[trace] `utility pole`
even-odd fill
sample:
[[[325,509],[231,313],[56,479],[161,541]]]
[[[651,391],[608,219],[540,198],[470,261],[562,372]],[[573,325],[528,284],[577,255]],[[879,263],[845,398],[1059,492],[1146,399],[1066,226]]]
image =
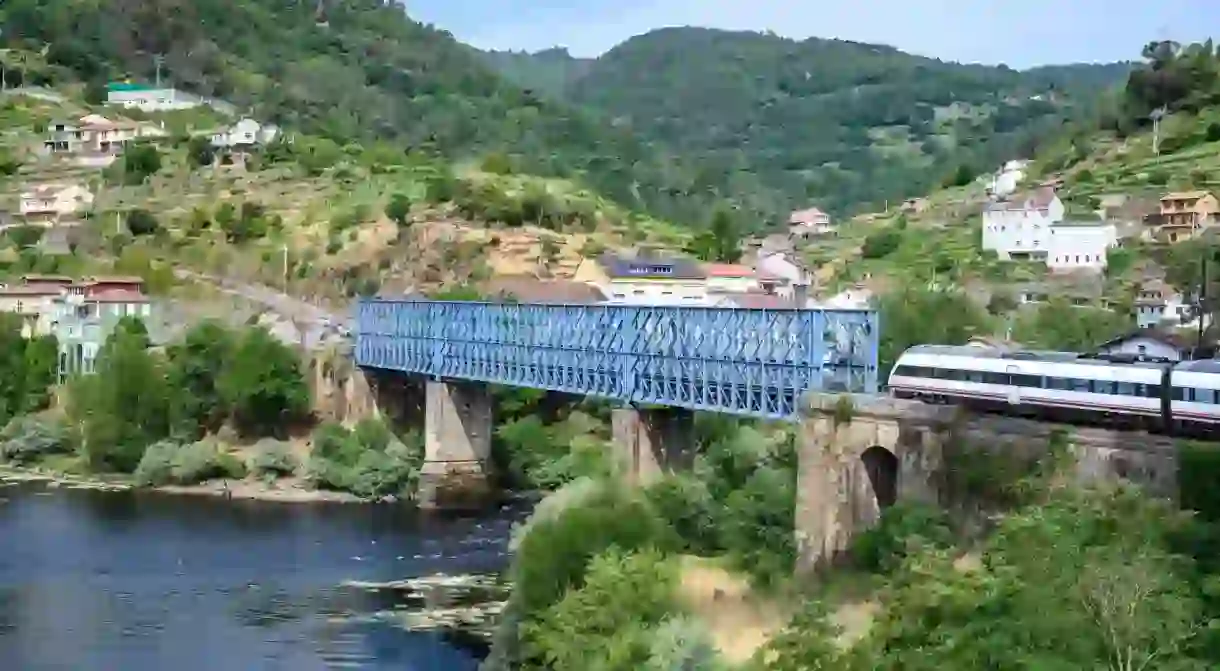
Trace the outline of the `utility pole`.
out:
[[[1208,257],[1205,253],[1200,259],[1200,285],[1198,295],[1196,311],[1198,320],[1196,345],[1194,349],[1196,353],[1193,358],[1198,358],[1198,353],[1203,347],[1203,340],[1205,333],[1205,323],[1209,314],[1207,295],[1208,277]]]
[[[162,66],[164,59],[164,55],[160,54],[154,54],[153,59],[155,66],[155,88],[160,89],[161,87],[161,80]]]
[[[1153,122],[1153,154],[1159,156],[1159,135],[1161,119],[1166,115],[1167,109],[1163,106],[1152,111],[1150,117]]]

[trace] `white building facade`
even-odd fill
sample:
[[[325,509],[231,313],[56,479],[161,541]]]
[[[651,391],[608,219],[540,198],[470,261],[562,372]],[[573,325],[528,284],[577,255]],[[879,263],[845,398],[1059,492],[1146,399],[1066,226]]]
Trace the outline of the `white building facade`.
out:
[[[172,88],[156,87],[126,83],[116,83],[108,85],[107,104],[138,109],[147,112],[167,111],[189,109],[201,106],[204,102],[201,98]]]
[[[988,204],[983,214],[982,247],[986,249],[995,251],[1001,260],[1027,259],[1044,260],[1047,255],[1051,226],[1063,220],[1065,210],[1062,202],[1052,190],[1045,189],[1037,192],[1027,198],[995,201]]]
[[[211,138],[211,144],[217,148],[241,148],[267,144],[273,141],[279,134],[279,129],[273,125],[264,125],[252,119],[244,118],[233,125],[213,134]]]
[[[1070,271],[1083,270],[1100,271],[1106,267],[1108,250],[1118,245],[1117,227],[1112,224],[1095,224],[1069,225],[1059,224],[1051,227],[1047,247],[1046,262],[1049,269],[1053,271]]]

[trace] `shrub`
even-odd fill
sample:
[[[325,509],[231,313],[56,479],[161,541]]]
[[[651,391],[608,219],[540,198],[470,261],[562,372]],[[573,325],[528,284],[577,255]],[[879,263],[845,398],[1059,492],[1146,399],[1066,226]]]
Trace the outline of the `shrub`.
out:
[[[126,219],[127,228],[133,236],[142,236],[154,234],[159,230],[160,226],[158,221],[154,215],[147,210],[136,208],[129,212]]]
[[[424,457],[423,438],[416,434],[410,434],[402,440],[395,436],[383,422],[376,420],[363,420],[351,431],[335,423],[322,424],[314,433],[313,448],[306,470],[306,478],[315,488],[349,492],[361,497],[371,499],[389,496],[405,498],[414,494]]]
[[[137,483],[142,486],[157,486],[168,484],[172,481],[173,462],[181,446],[175,442],[166,440],[155,443],[147,447],[135,471],[134,477]]]
[[[881,259],[891,254],[899,248],[903,238],[903,231],[895,227],[888,227],[867,236],[862,246],[862,256],[866,259]]]
[[[0,433],[0,461],[7,461],[17,464],[29,464],[51,455],[70,453],[72,449],[67,432],[60,423],[29,416],[22,416],[11,421]]]
[[[220,451],[214,443],[207,441],[200,441],[184,445],[170,440],[156,442],[147,448],[135,472],[136,482],[142,486],[189,485],[220,478],[240,479],[245,476],[245,467],[235,456]]]
[[[250,459],[248,470],[257,477],[268,479],[293,476],[299,467],[298,460],[286,443],[269,439],[259,441],[255,447],[256,452]]]
[[[851,556],[861,568],[875,572],[889,572],[898,567],[913,545],[920,544],[947,547],[952,544],[953,538],[946,515],[941,511],[927,506],[899,504],[884,510],[880,522],[874,527],[857,536],[851,544]]]

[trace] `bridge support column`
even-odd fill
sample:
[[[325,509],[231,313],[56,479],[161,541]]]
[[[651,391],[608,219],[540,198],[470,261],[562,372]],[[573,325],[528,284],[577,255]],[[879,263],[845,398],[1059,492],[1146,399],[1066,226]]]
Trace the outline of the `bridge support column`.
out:
[[[489,386],[479,382],[431,381],[426,382],[425,435],[425,460],[420,475],[419,504],[423,508],[461,507],[480,504],[489,492],[486,471],[489,462],[492,430],[492,398]]]
[[[630,482],[634,484],[648,484],[657,480],[664,474],[678,471],[690,467],[694,453],[693,411],[669,407],[650,409],[641,409],[633,407],[625,407],[612,410],[612,431],[615,450]]]

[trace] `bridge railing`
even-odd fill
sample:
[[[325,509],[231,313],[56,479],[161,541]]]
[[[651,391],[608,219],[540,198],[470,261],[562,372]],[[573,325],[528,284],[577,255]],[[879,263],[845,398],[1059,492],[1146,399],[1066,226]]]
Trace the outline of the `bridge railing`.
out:
[[[773,417],[790,416],[804,391],[819,390],[870,393],[877,391],[878,316],[871,310],[763,310],[699,307],[597,305],[560,305],[365,299],[357,305],[357,364],[368,367],[613,398],[627,401]]]

